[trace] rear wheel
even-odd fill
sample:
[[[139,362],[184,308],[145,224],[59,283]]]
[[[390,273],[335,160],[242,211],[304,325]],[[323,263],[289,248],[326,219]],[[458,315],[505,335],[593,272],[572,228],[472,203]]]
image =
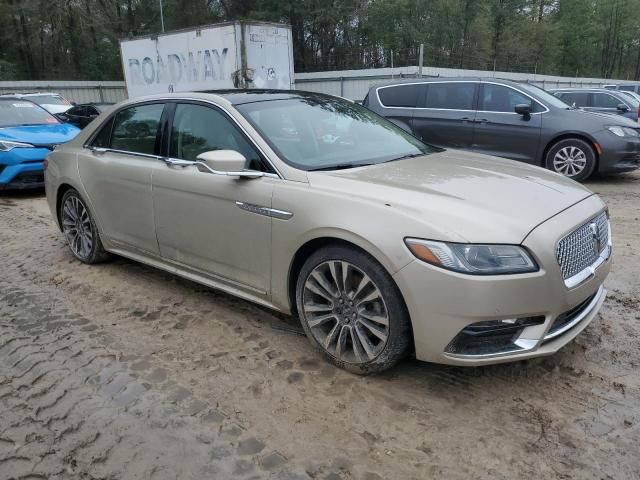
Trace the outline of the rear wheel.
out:
[[[585,180],[594,172],[596,165],[596,154],[592,146],[587,142],[583,140],[575,138],[571,138],[562,140],[553,145],[549,150],[546,157],[546,167],[551,170],[577,181],[581,181]]]
[[[369,255],[353,248],[341,246],[332,246],[317,251],[304,263],[297,281],[296,296],[297,306],[303,328],[311,342],[331,363],[355,373],[364,374],[378,372],[389,368],[406,356],[410,349],[411,335],[409,316],[399,291],[389,274]]]
[[[109,255],[104,249],[95,223],[87,206],[76,190],[70,188],[64,195],[61,202],[60,211],[60,219],[64,235],[71,251],[76,258],[85,263],[89,264],[93,264],[101,262],[107,259]]]

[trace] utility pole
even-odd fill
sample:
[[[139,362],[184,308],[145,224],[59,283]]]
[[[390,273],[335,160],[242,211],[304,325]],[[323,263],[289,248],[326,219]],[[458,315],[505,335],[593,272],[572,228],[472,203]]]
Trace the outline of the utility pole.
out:
[[[422,79],[423,66],[424,46],[421,42],[419,50],[419,66],[418,77]]]
[[[162,0],[159,0],[160,15],[161,23],[161,32],[164,33],[165,31],[164,21],[163,12],[163,7]]]

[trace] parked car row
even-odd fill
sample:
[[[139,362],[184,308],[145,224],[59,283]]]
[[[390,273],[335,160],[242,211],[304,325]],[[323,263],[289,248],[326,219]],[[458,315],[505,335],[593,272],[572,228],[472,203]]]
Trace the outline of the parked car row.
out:
[[[400,81],[372,87],[363,102],[366,107],[385,117],[428,143],[439,147],[461,149],[508,158],[547,168],[578,181],[586,180],[593,172],[610,173],[628,172],[637,169],[640,163],[640,131],[638,123],[624,117],[573,108],[559,98],[544,90],[530,84],[496,79],[466,78],[435,79]],[[615,100],[614,106],[623,103],[633,105],[633,114],[637,116],[637,105],[630,100],[620,98]]]

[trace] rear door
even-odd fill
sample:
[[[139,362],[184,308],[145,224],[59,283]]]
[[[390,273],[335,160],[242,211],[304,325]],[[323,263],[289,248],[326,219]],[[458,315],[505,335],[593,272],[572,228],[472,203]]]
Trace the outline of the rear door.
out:
[[[475,111],[477,99],[478,82],[470,81],[459,81],[457,82],[430,82],[425,84],[426,89],[421,96],[422,100],[419,108],[415,110],[412,120],[412,127],[415,135],[430,144],[441,147],[471,149],[473,143]]]
[[[476,117],[473,151],[491,155],[499,156],[530,163],[536,163],[540,140],[542,115],[548,109],[524,93],[512,87],[500,84],[483,82],[481,87],[479,108]],[[515,106],[521,104],[530,104],[532,113],[526,116],[515,113]]]
[[[378,112],[397,125],[410,132],[412,131],[411,125],[411,121],[421,98],[421,93],[424,88],[424,84],[412,84],[392,85],[377,88],[376,93],[379,105]],[[367,97],[366,101],[367,105],[370,101]]]
[[[128,107],[121,110],[103,126],[88,148],[84,149],[78,159],[79,173],[95,214],[105,235],[112,244],[127,250],[135,250],[145,254],[158,255],[159,251],[155,231],[151,185],[152,172],[159,160],[160,137],[159,128],[165,104],[161,102],[149,102]]]

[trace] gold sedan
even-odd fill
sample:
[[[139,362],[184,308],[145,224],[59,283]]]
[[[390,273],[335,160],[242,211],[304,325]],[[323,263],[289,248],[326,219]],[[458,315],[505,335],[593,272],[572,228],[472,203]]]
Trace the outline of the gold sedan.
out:
[[[595,316],[605,297],[603,282],[610,269],[611,239],[608,215],[601,199],[576,182],[542,169],[494,157],[428,146],[382,117],[350,101],[325,95],[292,91],[230,91],[213,94],[182,93],[136,99],[122,103],[93,121],[76,139],[50,154],[45,174],[48,203],[76,258],[90,264],[105,260],[111,254],[128,257],[299,318],[312,344],[335,364],[361,374],[385,370],[412,352],[420,360],[461,365],[477,365],[522,359],[554,353],[583,330]]]

